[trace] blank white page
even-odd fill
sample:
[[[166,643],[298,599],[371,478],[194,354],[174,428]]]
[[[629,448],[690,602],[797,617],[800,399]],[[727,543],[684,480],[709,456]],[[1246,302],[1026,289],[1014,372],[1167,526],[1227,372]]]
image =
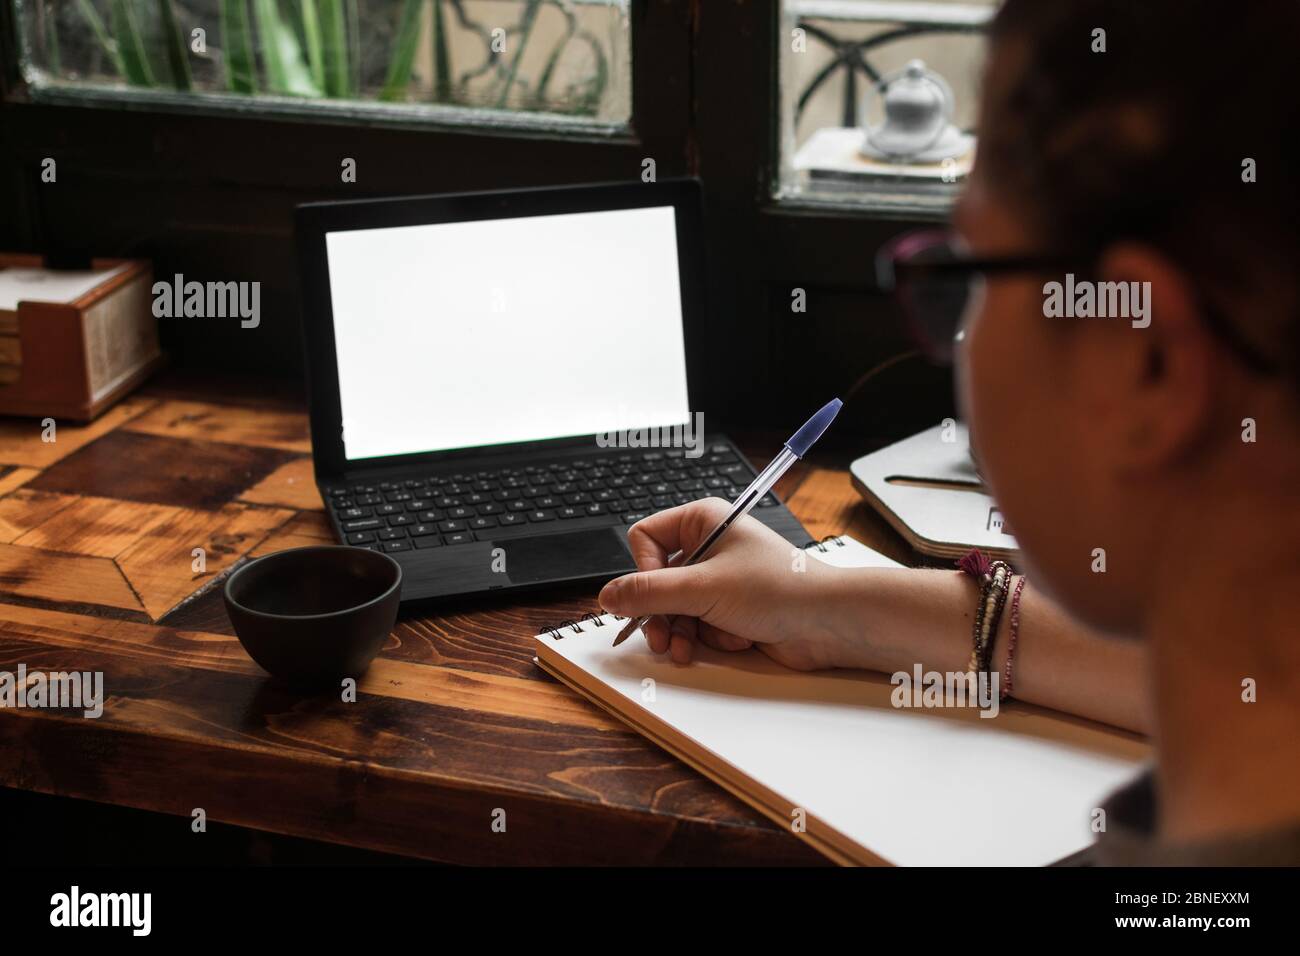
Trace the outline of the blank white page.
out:
[[[1101,725],[1007,701],[996,718],[980,718],[976,709],[896,709],[891,705],[889,676],[852,671],[801,673],[777,665],[758,651],[728,654],[699,646],[697,660],[685,668],[651,652],[639,634],[615,649],[609,646],[623,621],[608,617],[600,627],[585,623],[583,633],[542,634],[535,641],[614,690],[618,709],[634,719],[652,713],[672,729],[783,800],[782,816],[795,806],[874,855],[899,865],[1044,865],[1092,843],[1093,812],[1107,795],[1139,772],[1148,748],[1136,737]],[[643,700],[646,678],[654,680],[654,701]],[[858,562],[893,563],[878,555]],[[876,554],[848,538],[855,550]]]

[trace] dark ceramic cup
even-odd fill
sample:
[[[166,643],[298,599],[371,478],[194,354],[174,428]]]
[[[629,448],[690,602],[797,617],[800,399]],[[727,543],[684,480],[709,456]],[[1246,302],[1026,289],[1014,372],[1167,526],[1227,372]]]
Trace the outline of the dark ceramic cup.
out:
[[[388,555],[359,548],[336,546],[312,546],[280,551],[249,562],[230,576],[224,588],[225,605],[238,639],[252,658],[265,670],[288,685],[305,689],[337,688],[344,677],[359,677],[371,663],[394,626],[400,600],[402,574],[400,565]]]

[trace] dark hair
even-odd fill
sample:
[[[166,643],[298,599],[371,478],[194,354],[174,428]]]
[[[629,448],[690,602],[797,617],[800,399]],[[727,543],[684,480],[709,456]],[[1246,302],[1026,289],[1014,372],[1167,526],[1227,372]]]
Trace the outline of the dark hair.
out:
[[[1300,168],[1300,94],[1300,0],[1007,0],[992,23],[993,64],[986,79],[984,118],[980,132],[980,160],[989,181],[1022,209],[1041,238],[1060,253],[1091,255],[1118,238],[1148,241],[1184,267],[1210,303],[1225,313],[1235,335],[1300,383]],[[1256,182],[1245,182],[1245,160],[1254,160]]]

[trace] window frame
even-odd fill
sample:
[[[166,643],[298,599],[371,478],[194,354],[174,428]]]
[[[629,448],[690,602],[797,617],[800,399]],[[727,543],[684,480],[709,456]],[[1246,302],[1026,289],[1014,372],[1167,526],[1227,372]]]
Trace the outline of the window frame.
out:
[[[605,147],[625,152],[638,146],[660,148],[665,144],[686,142],[690,119],[689,0],[630,0],[631,40],[631,115],[627,123],[578,120],[556,114],[431,105],[426,113],[412,114],[361,101],[345,107],[249,98],[247,104],[232,100],[187,99],[181,94],[145,90],[122,97],[111,90],[32,88],[22,76],[17,26],[12,0],[0,0],[0,128],[13,129],[20,144],[24,133],[36,134],[68,121],[63,146],[87,146],[89,138],[71,127],[86,120],[93,136],[116,118],[134,134],[146,120],[192,127],[197,123],[209,124],[215,140],[225,140],[256,123],[274,139],[280,131],[291,129],[312,139],[312,131],[344,128],[358,141],[392,135],[418,134],[421,140],[436,142],[450,136],[453,148],[466,149],[476,138],[496,144],[518,140]],[[239,182],[273,184],[275,179],[227,169]],[[686,175],[685,163],[670,153],[661,157],[669,164],[668,175]],[[537,181],[538,185],[571,181],[552,177]],[[637,66],[654,63],[654,71]]]
[[[0,46],[0,97],[48,105],[132,110],[217,117],[253,115],[268,119],[431,130],[500,129],[531,133],[614,135],[628,131],[631,122],[580,119],[561,113],[459,106],[454,104],[418,103],[419,109],[367,99],[319,99],[270,94],[250,96],[226,92],[204,91],[199,95],[160,87],[115,89],[101,85],[33,86],[22,75],[18,24],[13,0],[0,0],[0,27],[5,27]],[[629,18],[638,0],[627,0]]]

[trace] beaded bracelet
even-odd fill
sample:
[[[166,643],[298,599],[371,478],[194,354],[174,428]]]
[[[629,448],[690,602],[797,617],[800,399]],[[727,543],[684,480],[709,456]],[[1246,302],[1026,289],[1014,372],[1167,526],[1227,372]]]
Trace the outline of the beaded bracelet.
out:
[[[977,549],[973,549],[957,563],[962,571],[975,578],[981,589],[973,627],[972,651],[967,669],[975,672],[989,672],[997,630],[1009,591],[1012,569],[1004,560],[992,561]]]
[[[1012,569],[1004,562],[994,562],[991,571],[991,579],[988,595],[985,600],[986,606],[991,602],[991,608],[985,611],[977,661],[978,672],[991,673],[992,667],[991,660],[1000,622],[1009,593],[1012,574]]]
[[[1000,694],[1000,699],[1005,700],[1011,695],[1013,687],[1012,678],[1014,657],[1017,644],[1020,620],[1020,602],[1021,594],[1027,579],[1022,575],[1017,582],[1011,601],[1007,655],[1004,667],[1004,675],[1003,684]]]

